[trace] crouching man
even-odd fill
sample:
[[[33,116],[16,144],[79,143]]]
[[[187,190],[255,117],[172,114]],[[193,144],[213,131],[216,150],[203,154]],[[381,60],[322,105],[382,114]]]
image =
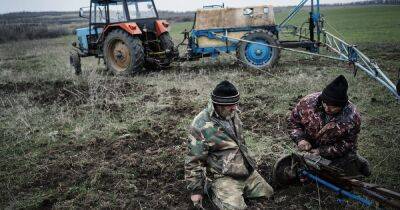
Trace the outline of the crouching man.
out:
[[[365,176],[370,176],[370,171],[369,164],[367,160],[356,153],[357,145],[357,137],[360,131],[361,120],[360,115],[356,108],[352,103],[348,101],[348,94],[347,96],[348,84],[344,76],[340,75],[328,85],[320,92],[313,93],[301,99],[292,111],[289,118],[290,136],[293,141],[297,144],[299,150],[303,151],[307,151],[315,155],[319,155],[327,159],[332,161],[332,165],[344,170],[345,174],[352,176],[361,174]]]
[[[198,114],[193,121],[190,127],[188,143],[188,152],[185,162],[185,177],[188,182],[187,188],[191,191],[191,199],[195,206],[201,203],[206,194],[219,209],[243,209],[247,208],[244,198],[259,198],[263,197],[270,198],[273,194],[273,189],[260,175],[256,170],[256,163],[249,152],[242,134],[242,123],[239,118],[238,111],[239,94],[235,86],[227,81],[223,81],[216,86],[211,95],[211,100],[207,108]]]

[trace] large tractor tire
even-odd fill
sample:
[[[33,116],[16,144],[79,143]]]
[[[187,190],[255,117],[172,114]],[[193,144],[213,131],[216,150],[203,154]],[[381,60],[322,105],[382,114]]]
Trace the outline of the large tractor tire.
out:
[[[280,55],[280,50],[275,47],[270,46],[279,46],[279,42],[274,38],[272,33],[264,30],[256,30],[251,32],[250,32],[242,37],[243,40],[247,40],[252,42],[247,42],[243,41],[239,42],[237,49],[236,55],[240,62],[246,66],[254,68],[269,68],[273,66],[278,60]],[[262,44],[256,44],[260,42]]]
[[[103,51],[104,59],[108,69],[115,75],[132,75],[138,72],[142,69],[144,61],[144,50],[140,39],[129,34],[123,30],[117,29],[109,33],[106,38],[103,47]]]

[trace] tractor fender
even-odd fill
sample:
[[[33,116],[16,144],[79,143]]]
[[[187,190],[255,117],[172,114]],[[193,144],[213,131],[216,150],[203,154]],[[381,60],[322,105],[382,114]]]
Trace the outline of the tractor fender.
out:
[[[142,34],[142,32],[137,24],[133,22],[129,23],[123,23],[111,24],[107,26],[104,30],[103,34],[103,38],[111,31],[119,28],[127,32],[128,34],[133,35],[138,35]]]
[[[169,24],[166,20],[156,20],[155,23],[156,34],[157,36],[158,37],[165,32],[169,31],[168,30]]]

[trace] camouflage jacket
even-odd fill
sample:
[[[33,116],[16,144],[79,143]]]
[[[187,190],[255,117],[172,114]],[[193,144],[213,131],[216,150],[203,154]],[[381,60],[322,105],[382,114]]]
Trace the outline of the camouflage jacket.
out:
[[[231,121],[220,118],[215,112],[211,101],[207,108],[197,115],[190,126],[188,142],[188,153],[185,162],[185,178],[188,183],[188,189],[194,194],[203,194],[203,190],[206,178],[211,179],[224,176],[230,176],[236,178],[241,178],[248,177],[256,167],[256,163],[250,154],[248,150],[242,135],[242,123],[239,118],[238,113],[235,114]]]
[[[313,148],[318,148],[321,156],[329,159],[342,157],[350,152],[356,152],[357,137],[360,130],[361,118],[359,113],[351,102],[346,105],[341,112],[333,116],[326,115],[323,108],[320,98],[321,92],[317,92],[304,97],[299,102],[292,111],[289,118],[290,137],[297,143],[300,140],[304,139],[310,142]]]

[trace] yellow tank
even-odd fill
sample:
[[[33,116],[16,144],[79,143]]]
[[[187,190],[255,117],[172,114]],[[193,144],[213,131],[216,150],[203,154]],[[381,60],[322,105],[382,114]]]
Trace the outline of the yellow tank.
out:
[[[197,30],[222,29],[227,28],[233,28],[254,27],[271,25],[275,25],[275,19],[272,5],[266,5],[264,6],[259,6],[239,8],[223,8],[205,9],[201,9],[196,12],[196,16],[194,29]],[[200,37],[196,40],[199,47],[211,47],[226,46],[227,43],[223,41],[215,39],[210,39],[206,37]],[[242,31],[243,32],[228,32],[228,34],[220,33],[220,35],[226,35],[233,38],[240,38],[246,33]],[[228,46],[233,45],[228,41]]]

